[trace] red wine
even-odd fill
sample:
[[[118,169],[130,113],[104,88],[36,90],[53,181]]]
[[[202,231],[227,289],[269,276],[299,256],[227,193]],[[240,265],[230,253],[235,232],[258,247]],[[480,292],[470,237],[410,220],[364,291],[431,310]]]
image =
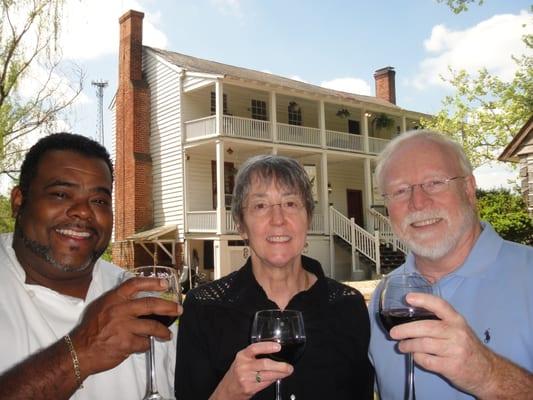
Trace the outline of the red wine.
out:
[[[305,342],[305,338],[300,338],[282,342],[278,339],[272,339],[260,340],[263,341],[273,341],[278,343],[281,345],[281,349],[278,353],[265,354],[262,356],[270,358],[275,361],[291,363],[293,365],[299,360],[302,355],[304,351],[306,340]]]
[[[154,314],[150,314],[148,315],[142,315],[138,317],[140,318],[147,319],[151,319],[159,322],[168,327],[178,318],[175,316],[160,315]]]
[[[410,308],[406,308],[392,309],[384,311],[380,311],[379,315],[382,323],[385,328],[389,331],[395,326],[405,323],[421,320],[438,320],[439,318],[433,313],[425,309],[421,308],[416,308],[412,307]]]

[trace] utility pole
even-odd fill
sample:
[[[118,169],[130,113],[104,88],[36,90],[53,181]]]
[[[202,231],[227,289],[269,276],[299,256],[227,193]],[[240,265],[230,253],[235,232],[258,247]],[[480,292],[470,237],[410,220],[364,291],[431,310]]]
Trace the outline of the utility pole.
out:
[[[94,80],[90,83],[96,87],[97,102],[98,106],[97,113],[97,118],[96,137],[100,144],[104,145],[104,134],[103,111],[103,92],[104,88],[108,86],[108,81],[100,80]]]

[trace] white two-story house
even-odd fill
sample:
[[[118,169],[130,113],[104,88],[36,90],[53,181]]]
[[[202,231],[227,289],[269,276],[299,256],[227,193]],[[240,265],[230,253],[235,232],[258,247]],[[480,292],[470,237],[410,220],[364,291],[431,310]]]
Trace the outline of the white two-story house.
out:
[[[120,44],[119,85],[115,102],[115,206],[114,261],[122,265],[154,262],[197,267],[215,279],[241,267],[248,254],[231,218],[230,209],[235,173],[243,162],[252,155],[271,153],[293,157],[304,165],[314,183],[316,209],[309,232],[306,253],[322,262],[327,274],[338,279],[363,279],[369,274],[363,267],[370,265],[378,274],[383,263],[379,243],[399,244],[391,233],[380,196],[376,191],[373,178],[376,157],[390,139],[404,131],[418,127],[421,113],[403,109],[395,104],[395,69],[388,67],[375,71],[376,97],[341,92],[266,73],[219,63],[142,45],[142,13],[130,11],[120,19]]]

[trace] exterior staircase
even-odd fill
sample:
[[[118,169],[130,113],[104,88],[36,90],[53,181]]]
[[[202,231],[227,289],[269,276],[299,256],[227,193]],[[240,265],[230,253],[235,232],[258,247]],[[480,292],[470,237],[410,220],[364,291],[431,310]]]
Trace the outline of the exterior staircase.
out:
[[[370,210],[370,217],[376,230],[373,235],[355,223],[353,219],[349,219],[336,210],[330,206],[331,234],[334,238],[331,242],[331,257],[334,261],[333,252],[333,242],[351,254],[352,276],[360,278],[354,280],[365,279],[366,275],[373,279],[380,278],[382,274],[386,274],[401,265],[405,260],[405,255],[407,252],[407,247],[394,236],[387,217],[374,210]]]

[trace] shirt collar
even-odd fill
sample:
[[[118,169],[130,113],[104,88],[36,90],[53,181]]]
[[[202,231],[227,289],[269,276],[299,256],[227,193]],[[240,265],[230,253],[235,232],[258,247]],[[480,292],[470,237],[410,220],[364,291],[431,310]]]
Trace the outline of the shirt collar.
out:
[[[482,231],[463,264],[446,276],[452,276],[471,277],[477,275],[485,274],[488,267],[495,261],[503,243],[503,239],[497,234],[489,223],[482,221],[481,223]],[[407,272],[416,272],[415,259],[413,254],[410,251],[406,260],[405,267]]]

